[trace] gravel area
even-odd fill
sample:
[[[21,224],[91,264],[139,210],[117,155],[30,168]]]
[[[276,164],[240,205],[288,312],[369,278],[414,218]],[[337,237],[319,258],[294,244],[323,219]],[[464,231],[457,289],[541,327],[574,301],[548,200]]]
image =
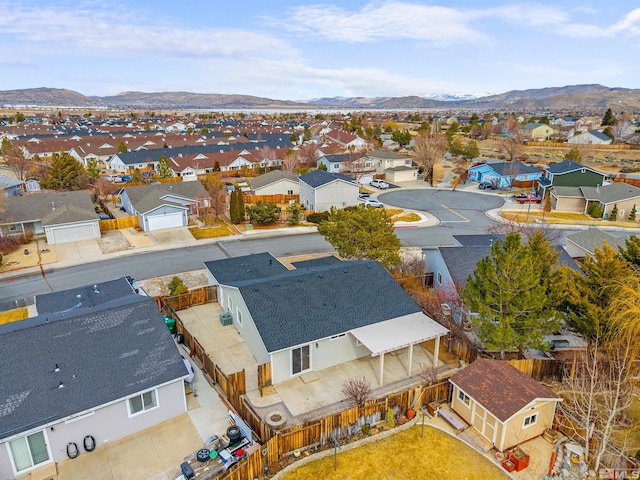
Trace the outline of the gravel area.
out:
[[[169,294],[169,291],[167,286],[174,276],[181,278],[188,289],[193,289],[208,285],[208,281],[206,273],[206,269],[202,269],[189,272],[180,273],[175,275],[171,275],[141,280],[136,279],[141,288],[150,296],[165,296]]]

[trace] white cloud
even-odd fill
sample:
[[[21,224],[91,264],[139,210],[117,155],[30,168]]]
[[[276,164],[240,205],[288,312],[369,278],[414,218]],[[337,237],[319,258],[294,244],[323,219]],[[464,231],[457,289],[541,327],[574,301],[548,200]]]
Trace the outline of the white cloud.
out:
[[[390,39],[412,39],[450,44],[481,40],[485,36],[470,26],[470,20],[474,17],[473,12],[446,7],[422,5],[400,1],[391,1],[380,4],[368,4],[359,11],[354,12],[332,5],[312,5],[293,8],[284,21],[271,20],[294,32],[317,35],[333,41],[362,42]]]
[[[186,29],[167,22],[142,23],[140,18],[120,12],[101,12],[81,8],[72,10],[52,8],[26,8],[0,2],[0,30],[5,35],[12,35],[22,45],[35,45],[53,55],[58,51],[67,56],[71,47],[75,55],[88,55],[115,54],[128,57],[133,57],[143,54],[151,56],[191,57],[212,56],[244,56],[261,50],[272,55],[292,55],[296,50],[284,41],[270,35],[239,29]]]

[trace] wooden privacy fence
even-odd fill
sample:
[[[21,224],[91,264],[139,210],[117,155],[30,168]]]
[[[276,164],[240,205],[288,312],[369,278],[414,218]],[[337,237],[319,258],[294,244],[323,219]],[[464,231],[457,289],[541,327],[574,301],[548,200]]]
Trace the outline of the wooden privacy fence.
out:
[[[118,230],[122,229],[139,227],[139,221],[137,216],[129,216],[112,219],[99,221],[100,231],[102,232],[114,230]]]
[[[200,305],[213,302],[217,302],[217,290],[216,286],[203,286],[203,287],[192,289],[183,294],[167,297],[155,297],[156,301],[160,310],[163,311],[168,305],[174,312],[189,308],[195,305]]]
[[[528,146],[535,146],[557,148],[582,148],[580,147],[593,148],[599,150],[640,150],[640,145],[622,144],[579,144],[556,142],[546,142],[529,141],[525,143]]]
[[[448,335],[442,339],[445,344],[448,351],[452,353],[465,362],[469,364],[476,360],[479,355],[479,350],[467,342],[449,335]]]
[[[289,194],[291,195],[284,194],[262,195],[253,195],[245,194],[243,197],[245,203],[250,204],[256,203],[260,201],[268,203],[277,203],[281,204],[288,203],[292,200],[299,203],[299,195],[295,194]]]
[[[259,365],[257,369],[258,377],[258,387],[262,397],[264,388],[272,385],[272,373],[271,362]]]
[[[532,359],[510,360],[507,362],[522,372],[528,375],[537,381],[545,383],[560,382],[564,375],[564,363],[554,359],[549,359],[536,358]]]

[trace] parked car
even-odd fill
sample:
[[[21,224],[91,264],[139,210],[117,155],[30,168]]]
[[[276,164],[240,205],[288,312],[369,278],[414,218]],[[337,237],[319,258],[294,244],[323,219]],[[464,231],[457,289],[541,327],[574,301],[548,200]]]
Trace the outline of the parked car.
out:
[[[363,200],[364,207],[368,207],[379,208],[383,208],[384,206],[381,202],[376,199],[372,198],[367,198]]]
[[[521,204],[530,203],[535,203],[540,204],[542,201],[542,197],[532,193],[526,193],[528,194],[524,194],[516,195],[515,199],[517,203]]]
[[[497,188],[496,187],[492,182],[480,182],[478,187],[480,188],[478,189],[489,189],[493,190]]]
[[[386,182],[382,180],[372,180],[370,184],[372,186],[381,189],[387,189],[389,188],[389,184]]]

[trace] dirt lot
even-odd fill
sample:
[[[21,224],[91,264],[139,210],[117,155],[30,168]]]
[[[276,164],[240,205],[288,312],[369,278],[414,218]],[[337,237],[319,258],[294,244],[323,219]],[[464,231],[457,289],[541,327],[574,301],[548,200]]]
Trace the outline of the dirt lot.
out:
[[[206,274],[206,269],[199,270],[161,277],[157,277],[149,279],[141,280],[136,279],[144,291],[150,296],[165,296],[169,294],[169,291],[167,286],[174,276],[181,278],[188,289],[192,289],[208,285],[208,282]]]

